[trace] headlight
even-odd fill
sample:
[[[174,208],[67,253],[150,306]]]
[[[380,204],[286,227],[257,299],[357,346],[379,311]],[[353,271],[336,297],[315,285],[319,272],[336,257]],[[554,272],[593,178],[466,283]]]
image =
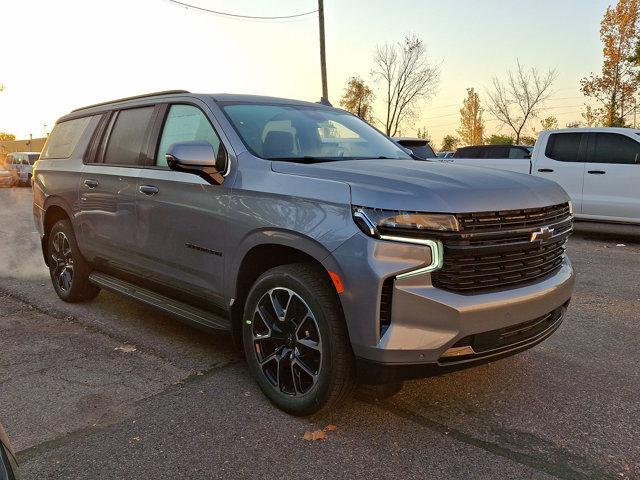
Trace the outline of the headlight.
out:
[[[419,232],[432,231],[436,232],[449,231],[459,231],[459,226],[456,217],[452,215],[444,214],[435,214],[384,210],[361,207],[354,207],[353,212],[353,217],[355,222],[363,232],[370,236],[379,237],[384,234],[397,235],[404,233],[411,235],[412,232]]]
[[[439,270],[443,265],[443,245],[441,241],[436,239],[425,238],[424,232],[458,231],[459,227],[456,217],[452,215],[442,214],[434,214],[373,209],[362,207],[353,207],[353,220],[365,234],[383,240],[421,245],[429,248],[431,262],[427,265],[396,275],[398,279],[410,277]],[[420,239],[415,236],[416,232],[421,232]]]

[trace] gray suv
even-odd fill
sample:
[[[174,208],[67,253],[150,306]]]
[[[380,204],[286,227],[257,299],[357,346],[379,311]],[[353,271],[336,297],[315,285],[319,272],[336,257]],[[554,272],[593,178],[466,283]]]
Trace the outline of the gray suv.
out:
[[[34,215],[54,288],[63,301],[90,301],[103,288],[131,297],[206,329],[229,331],[244,350],[250,370],[264,393],[278,406],[291,414],[308,415],[341,402],[356,383],[393,386],[380,392],[394,392],[403,380],[430,376],[491,361],[532,347],[552,334],[560,325],[572,292],[574,275],[564,247],[572,228],[572,208],[565,192],[554,182],[509,172],[417,161],[379,131],[349,113],[320,104],[274,98],[239,95],[209,95],[172,91],[112,101],[75,110],[58,121],[34,169]]]

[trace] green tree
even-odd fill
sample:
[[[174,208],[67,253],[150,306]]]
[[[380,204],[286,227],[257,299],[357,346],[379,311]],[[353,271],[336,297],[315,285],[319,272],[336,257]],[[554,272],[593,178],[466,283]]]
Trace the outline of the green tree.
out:
[[[0,141],[11,140],[15,140],[16,138],[14,134],[12,134],[4,132],[0,132]]]
[[[463,145],[479,145],[483,143],[484,129],[484,124],[482,116],[484,110],[480,105],[479,94],[472,88],[467,88],[467,96],[463,101],[463,106],[460,110],[460,127],[456,130]]]
[[[535,144],[536,140],[536,138],[531,136],[521,136],[520,139],[520,145],[531,146],[533,146]]]
[[[591,74],[581,80],[581,89],[584,95],[596,99],[602,106],[602,116],[601,121],[604,126],[624,126],[626,116],[633,112],[635,105],[634,98],[638,88],[638,29],[640,0],[619,0],[615,6],[608,7],[601,21],[600,35],[603,45],[603,63],[600,75]]]
[[[370,123],[373,121],[373,112],[372,103],[375,97],[373,92],[360,77],[354,76],[349,79],[343,95],[340,101],[340,105],[346,110],[366,121]]]
[[[497,134],[493,134],[487,139],[486,143],[492,145],[514,145],[514,138],[509,135]]]
[[[442,145],[440,150],[443,151],[451,151],[456,149],[460,142],[459,138],[456,137],[452,135],[445,135],[443,138]]]

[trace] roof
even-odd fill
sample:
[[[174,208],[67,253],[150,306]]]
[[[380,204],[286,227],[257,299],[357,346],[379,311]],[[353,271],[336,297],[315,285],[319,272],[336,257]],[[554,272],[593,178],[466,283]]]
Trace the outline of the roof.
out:
[[[318,108],[333,108],[318,103],[275,97],[254,95],[232,94],[220,93],[222,94],[215,94],[193,93],[186,90],[168,90],[127,97],[98,103],[74,109],[71,113],[63,116],[58,121],[68,120],[89,114],[100,113],[110,108],[141,104],[144,104],[146,100],[160,100],[165,97],[172,97],[199,98],[208,97],[212,99],[216,102],[224,103],[229,102],[238,102],[272,104],[298,105],[303,106],[312,106]]]
[[[415,137],[392,137],[393,139],[394,140],[399,142],[404,141],[419,142],[423,142],[427,144],[431,142],[427,139],[423,139]]]
[[[547,130],[543,132],[548,133],[588,133],[592,132],[599,133],[629,133],[640,134],[640,129],[629,128],[615,127],[585,127],[581,128],[565,128],[563,129]]]
[[[485,145],[472,145],[461,147],[458,149],[469,148],[482,148],[501,147],[509,147],[526,148],[530,148],[533,146],[529,145],[523,145],[503,144],[489,144]]]

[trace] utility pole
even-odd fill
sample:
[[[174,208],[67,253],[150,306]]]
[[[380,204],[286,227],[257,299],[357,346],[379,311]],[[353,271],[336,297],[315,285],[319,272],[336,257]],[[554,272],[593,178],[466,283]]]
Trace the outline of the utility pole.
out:
[[[319,27],[320,45],[321,74],[322,78],[322,101],[328,103],[328,88],[327,81],[326,64],[325,41],[324,16],[324,7],[323,0],[318,0]]]

